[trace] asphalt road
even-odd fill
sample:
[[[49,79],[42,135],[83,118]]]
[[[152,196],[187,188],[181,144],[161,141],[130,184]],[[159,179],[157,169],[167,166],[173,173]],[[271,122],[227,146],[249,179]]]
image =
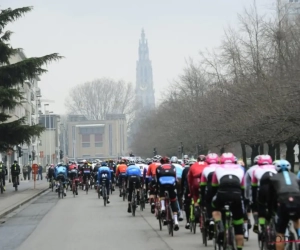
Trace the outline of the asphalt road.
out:
[[[99,200],[95,191],[93,190],[87,195],[81,189],[75,199],[69,191],[66,198],[59,200],[56,193],[49,192],[44,194],[23,208],[8,216],[0,224],[0,250],[11,250],[15,249],[24,250],[41,249],[45,250],[60,249],[80,250],[85,249],[114,249],[135,250],[139,249],[160,250],[171,249],[178,250],[213,249],[212,242],[206,248],[201,243],[202,239],[199,231],[194,235],[184,228],[184,222],[180,224],[180,230],[174,233],[174,237],[169,236],[166,227],[159,231],[158,222],[150,212],[149,205],[147,205],[146,210],[142,212],[138,211],[136,217],[132,217],[132,215],[127,213],[127,202],[123,202],[115,193],[111,197],[111,203],[104,208],[102,199]],[[245,243],[244,249],[258,249],[255,235],[252,233],[249,241]]]

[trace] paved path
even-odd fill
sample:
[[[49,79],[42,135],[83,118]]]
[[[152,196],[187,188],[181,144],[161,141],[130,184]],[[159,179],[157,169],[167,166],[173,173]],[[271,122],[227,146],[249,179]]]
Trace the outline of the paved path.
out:
[[[19,186],[18,187],[18,191],[15,191],[15,188],[14,188],[12,183],[6,183],[6,191],[2,194],[0,194],[0,217],[2,217],[13,210],[14,208],[18,207],[39,194],[49,187],[49,184],[44,180],[40,181],[36,181],[36,186],[34,190],[34,183],[31,179],[31,181],[26,180],[28,181],[21,181]]]
[[[16,249],[20,250],[39,249],[47,250],[58,249],[71,249],[78,250],[87,249],[92,250],[97,249],[136,250],[140,249],[151,250],[162,250],[169,249],[180,250],[213,249],[211,242],[208,247],[202,246],[200,233],[192,234],[184,228],[184,223],[182,223],[179,231],[174,233],[174,238],[168,235],[166,227],[161,231],[158,230],[158,223],[151,213],[148,204],[145,211],[137,213],[136,217],[132,217],[132,215],[127,213],[127,204],[124,202],[115,194],[111,196],[111,203],[106,207],[103,206],[103,201],[98,199],[94,189],[87,195],[81,189],[75,199],[69,191],[66,198],[59,200],[55,192],[48,192],[18,213],[5,221],[0,227],[0,249],[11,250]],[[251,238],[245,245],[244,249],[252,250],[257,249],[257,243],[253,233]]]

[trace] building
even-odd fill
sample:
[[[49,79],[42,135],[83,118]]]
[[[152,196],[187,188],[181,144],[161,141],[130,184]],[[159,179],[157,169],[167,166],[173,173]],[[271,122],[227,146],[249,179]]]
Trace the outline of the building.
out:
[[[148,43],[145,37],[145,33],[142,29],[141,38],[139,42],[139,47],[138,56],[139,56],[136,67],[136,96],[138,107],[141,107],[140,111],[142,113],[147,110],[153,110],[155,107],[155,100],[153,84],[153,77],[152,66],[151,62],[149,58],[149,52]]]
[[[67,128],[67,144],[68,159],[77,159],[75,160],[83,159],[100,158],[98,159],[116,158],[123,155],[128,154],[127,149],[127,124],[125,114],[110,114],[106,116],[106,120],[87,120],[84,116],[78,115],[71,115],[68,117]]]
[[[13,109],[7,111],[11,117],[7,122],[11,122],[26,116],[26,124],[31,125],[38,124],[38,119],[39,115],[38,110],[41,105],[39,99],[41,95],[40,89],[38,87],[38,82],[41,80],[37,77],[34,79],[28,80],[21,84],[20,85],[24,93],[24,100],[23,105],[17,106]],[[30,164],[33,162],[37,162],[37,158],[33,160],[33,155],[38,149],[39,145],[37,137],[33,137],[31,141],[30,145],[15,145],[14,152],[10,151],[5,154],[0,154],[0,160],[3,160],[7,165],[11,165],[14,160],[18,160],[21,167],[26,164]],[[17,63],[22,61],[26,59],[25,54],[21,51],[16,52],[9,60],[11,64]],[[20,146],[23,156],[19,157],[18,153],[17,146]]]
[[[60,162],[60,153],[59,155],[60,147],[60,132],[61,128],[60,123],[60,116],[46,111],[45,110],[44,114],[40,114],[39,120],[39,124],[42,126],[46,128],[46,130],[40,135],[39,142],[39,149],[38,156],[40,163],[44,166],[47,164],[55,164],[59,162]]]

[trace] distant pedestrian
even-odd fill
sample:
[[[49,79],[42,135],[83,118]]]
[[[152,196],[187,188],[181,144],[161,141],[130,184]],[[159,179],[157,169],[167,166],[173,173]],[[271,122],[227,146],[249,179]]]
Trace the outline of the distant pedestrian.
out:
[[[32,179],[31,178],[31,172],[32,170],[30,165],[29,164],[27,165],[28,171],[28,180]]]
[[[28,165],[24,165],[22,169],[23,173],[23,177],[25,181],[26,180],[28,175]]]
[[[43,180],[42,171],[43,173],[43,168],[41,164],[39,164],[38,172],[38,176],[37,180],[39,180],[40,175],[41,176],[41,180]]]

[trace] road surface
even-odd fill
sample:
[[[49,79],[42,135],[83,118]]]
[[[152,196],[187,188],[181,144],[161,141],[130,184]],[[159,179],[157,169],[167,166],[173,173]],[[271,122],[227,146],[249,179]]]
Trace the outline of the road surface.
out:
[[[60,249],[80,250],[85,249],[111,249],[136,250],[140,249],[151,250],[162,250],[169,249],[180,250],[213,249],[212,242],[205,248],[201,243],[202,238],[199,232],[194,235],[184,228],[184,223],[182,222],[179,232],[174,232],[174,237],[169,236],[165,226],[162,231],[158,231],[158,222],[150,212],[149,205],[146,205],[146,209],[142,212],[138,211],[135,217],[127,213],[127,203],[122,201],[116,193],[111,196],[111,203],[104,208],[103,201],[98,199],[95,190],[91,190],[87,196],[81,189],[75,199],[69,191],[66,198],[59,200],[56,193],[49,191],[34,200],[26,206],[3,219],[0,225],[0,250],[10,250],[17,249],[22,250],[41,249],[45,250]],[[258,249],[256,239],[252,233],[249,241],[245,243],[244,249]]]

